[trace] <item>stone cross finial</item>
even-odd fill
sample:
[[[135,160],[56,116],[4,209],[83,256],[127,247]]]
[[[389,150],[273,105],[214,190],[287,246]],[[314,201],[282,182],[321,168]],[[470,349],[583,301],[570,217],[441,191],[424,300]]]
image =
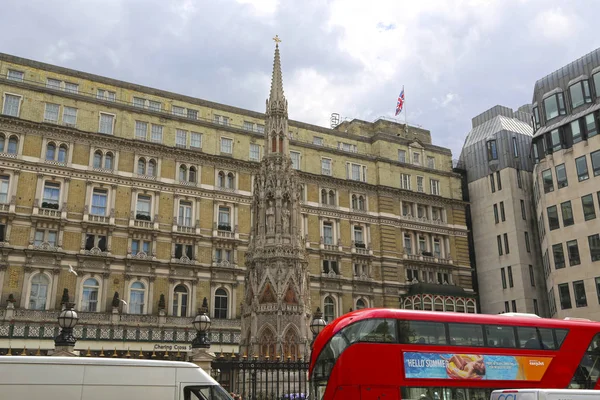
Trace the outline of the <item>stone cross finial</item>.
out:
[[[281,40],[278,36],[277,34],[273,39],[275,42],[277,44],[281,42]]]

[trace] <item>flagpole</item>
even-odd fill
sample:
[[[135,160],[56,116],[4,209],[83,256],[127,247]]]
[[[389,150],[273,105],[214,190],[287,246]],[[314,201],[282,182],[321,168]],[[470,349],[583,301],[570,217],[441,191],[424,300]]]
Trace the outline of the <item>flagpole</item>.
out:
[[[406,103],[405,99],[404,84],[402,90],[404,94],[404,101],[403,106],[404,104],[405,121],[405,129],[406,133],[408,133],[407,118]]]

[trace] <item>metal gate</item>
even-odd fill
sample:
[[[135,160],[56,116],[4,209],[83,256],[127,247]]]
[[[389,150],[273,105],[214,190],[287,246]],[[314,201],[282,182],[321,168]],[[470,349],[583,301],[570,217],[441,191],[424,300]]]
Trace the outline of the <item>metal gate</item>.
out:
[[[308,363],[300,359],[295,361],[289,357],[283,360],[278,357],[274,359],[256,357],[252,358],[221,354],[212,363],[212,372],[214,377],[228,392],[240,395],[243,400],[282,400],[305,399],[308,395]]]

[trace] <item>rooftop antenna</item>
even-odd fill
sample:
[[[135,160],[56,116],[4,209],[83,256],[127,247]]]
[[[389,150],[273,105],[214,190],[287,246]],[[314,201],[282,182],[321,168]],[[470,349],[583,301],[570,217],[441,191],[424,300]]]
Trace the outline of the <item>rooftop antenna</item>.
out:
[[[330,126],[332,129],[336,127],[340,122],[340,115],[337,113],[332,113],[330,119]]]

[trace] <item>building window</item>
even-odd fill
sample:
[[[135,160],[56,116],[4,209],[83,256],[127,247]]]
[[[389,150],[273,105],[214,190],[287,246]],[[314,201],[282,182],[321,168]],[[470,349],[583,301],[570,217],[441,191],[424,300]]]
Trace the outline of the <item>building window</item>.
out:
[[[97,99],[111,101],[116,101],[116,94],[115,92],[102,89],[97,89]]]
[[[8,204],[9,200],[9,189],[10,177],[8,176],[0,176],[0,204]]]
[[[186,148],[187,146],[187,131],[180,129],[176,129],[176,144],[175,142],[176,147]]]
[[[172,109],[172,114],[178,116],[186,116],[186,109],[183,107],[176,106],[172,106],[171,111]]]
[[[81,303],[82,308],[81,311],[86,312],[94,312],[98,311],[99,285],[98,281],[94,278],[90,278],[85,280],[83,284],[82,299]]]
[[[354,236],[354,244],[356,248],[363,248],[363,250],[366,246],[365,245],[363,232],[363,228],[360,226],[354,226],[353,230]]]
[[[85,250],[89,251],[95,248],[97,248],[104,252],[107,250],[106,243],[107,245],[107,240],[106,236],[102,235],[95,235],[87,234],[86,237]]]
[[[534,272],[533,265],[530,265],[528,266],[529,270],[530,283],[532,287],[535,287],[535,276]]]
[[[331,176],[332,172],[331,165],[331,159],[326,158],[322,158],[321,161],[322,174],[324,175]]]
[[[24,78],[24,72],[15,70],[10,70],[9,68],[7,75],[7,79],[10,80],[14,81],[23,82]]]
[[[435,169],[435,158],[430,156],[428,156],[427,159],[427,164],[428,168]]]
[[[547,98],[543,101],[545,112],[545,116],[546,122],[560,115],[566,115],[566,110],[564,102],[564,98],[563,93],[557,93]]]
[[[550,132],[551,148],[553,153],[554,152],[558,151],[563,147],[561,141],[561,135],[559,129],[555,129]]]
[[[418,176],[416,177],[417,187],[417,191],[421,193],[425,192],[424,191],[424,177],[420,176]]]
[[[410,234],[404,234],[404,250],[406,254],[411,255],[412,255],[412,240]]]
[[[12,95],[8,94],[5,94],[4,97],[3,114],[9,116],[18,117],[19,115],[20,104],[21,100],[21,96]]]
[[[138,161],[138,166],[137,171],[138,175],[151,176],[156,176],[156,164],[155,160],[151,159],[147,162],[146,162],[145,158],[140,158]]]
[[[583,181],[588,179],[589,177],[586,157],[585,155],[575,159],[576,168],[579,181]]]
[[[402,163],[406,163],[406,151],[404,150],[398,150],[398,161]]]
[[[511,302],[512,308],[512,312],[517,312],[516,300],[512,300]]]
[[[356,310],[358,310],[366,308],[367,306],[366,302],[362,299],[358,299],[356,303]]]
[[[188,291],[186,285],[178,284],[174,289],[173,293],[172,306],[172,310],[173,316],[182,317],[187,317],[188,297]]]
[[[505,254],[509,254],[510,253],[509,242],[507,233],[505,233],[503,234],[505,249]]]
[[[357,195],[353,194],[351,198],[351,201],[352,209],[356,210],[365,211],[366,209],[366,204],[365,197],[362,195]]]
[[[333,245],[334,240],[333,235],[333,224],[330,222],[323,222],[323,241],[325,245]]]
[[[570,201],[566,201],[566,202],[561,203],[561,210],[563,221],[563,226],[566,227],[574,224],[574,220],[573,216],[571,203]]]
[[[65,163],[67,158],[67,154],[68,150],[66,145],[63,144],[59,146],[57,152],[57,147],[55,143],[51,142],[46,145],[46,157],[45,157],[47,161],[56,161],[60,163]]]
[[[260,146],[257,144],[251,143],[249,149],[249,159],[253,161],[259,161],[260,159]]]
[[[129,314],[143,314],[145,310],[146,286],[141,281],[137,281],[132,284],[130,288],[129,305]]]
[[[499,256],[502,256],[503,254],[502,239],[501,235],[497,235],[497,242],[498,252]]]
[[[233,140],[228,138],[223,138],[222,136],[220,143],[220,152],[226,154],[232,154]]]
[[[190,202],[181,200],[179,204],[178,225],[183,226],[192,227],[192,203]]]
[[[557,208],[556,206],[547,207],[548,224],[551,231],[560,228],[559,219],[558,215]]]
[[[46,181],[44,185],[44,189],[42,201],[42,208],[46,208],[58,210],[59,209],[60,189],[60,184],[54,182]]]
[[[292,168],[298,170],[300,169],[300,152],[290,151],[290,156],[292,164]]]
[[[565,263],[563,247],[562,243],[553,244],[552,249],[554,259],[555,269],[561,269],[565,267]]]
[[[66,92],[78,94],[78,84],[66,82],[64,84],[64,88]]]
[[[554,187],[553,182],[552,173],[551,169],[547,169],[542,172],[542,178],[544,190],[544,193],[554,192]]]
[[[506,219],[505,214],[505,210],[503,201],[502,201],[498,204],[500,204],[500,212],[501,220],[504,222]]]
[[[524,234],[525,240],[526,250],[529,254],[531,251],[530,244],[529,235],[527,231],[525,231]]]
[[[420,153],[416,152],[413,152],[413,164],[417,165],[421,165],[420,157]]]
[[[141,140],[147,140],[148,124],[147,122],[137,121],[136,120],[135,127],[135,138]]]
[[[580,281],[574,281],[573,284],[574,295],[575,299],[575,303],[577,308],[582,307],[587,307],[587,300],[584,283],[582,280],[578,280]]]
[[[505,272],[505,268],[501,268],[501,276],[502,288],[505,289],[507,288],[506,276]]]
[[[60,106],[57,104],[47,103],[45,104],[44,121],[47,122],[56,123],[58,122]]]
[[[152,124],[151,127],[151,141],[157,143],[162,143],[163,139],[163,126],[161,125]]]
[[[439,180],[431,179],[430,178],[431,194],[434,195],[440,195],[440,184]]]
[[[600,303],[600,277],[596,277],[595,280],[596,289],[598,301],[599,305]],[[600,74],[597,75],[600,76]]]
[[[91,215],[106,216],[107,206],[107,201],[108,195],[107,190],[102,189],[94,188],[92,194]]]
[[[562,164],[555,167],[556,173],[557,185],[558,189],[563,188],[568,186],[568,183],[566,171],[565,164]]]
[[[498,155],[497,148],[496,140],[491,140],[487,142],[487,149],[488,161],[496,160],[498,159]]]
[[[100,113],[99,129],[99,133],[111,135],[113,135],[114,124],[115,116],[111,114]]]
[[[518,157],[519,156],[518,151],[518,147],[517,138],[515,137],[512,138],[513,150],[513,155],[514,157]]]
[[[597,129],[595,116],[593,113],[585,116],[583,120],[586,132],[586,135],[588,139],[596,135],[597,135],[598,131]]]
[[[186,257],[191,260],[194,258],[193,250],[194,246],[193,245],[177,243],[175,245],[175,252],[174,256],[176,259],[180,259],[185,256]]]
[[[510,312],[510,308],[509,303],[510,302],[506,301],[504,303],[505,312],[508,313]]]
[[[366,182],[366,166],[365,166],[358,164],[351,163],[347,163],[346,165],[347,171],[347,178],[355,181],[359,181]]]
[[[228,297],[227,292],[222,288],[220,288],[215,291],[215,300],[214,319],[226,319],[228,311]]]
[[[131,245],[131,254],[134,256],[138,254],[139,253],[143,253],[147,255],[151,254],[150,253],[151,247],[151,242],[149,241],[138,240],[136,239],[137,240],[132,240]]]
[[[569,285],[567,283],[563,284],[559,284],[558,287],[561,309],[571,309],[572,305],[570,295]]]
[[[573,240],[566,242],[567,252],[567,253],[569,261],[569,265],[572,266],[580,265],[580,257],[578,248],[578,244],[577,240]]]
[[[225,231],[231,231],[230,209],[229,207],[219,207],[218,214],[218,230]]]
[[[509,286],[510,288],[514,287],[514,282],[513,280],[512,267],[510,266],[507,267],[508,279]]]
[[[497,187],[498,191],[501,191],[502,189],[502,185],[500,171],[497,171],[496,173]]]
[[[77,109],[72,107],[63,106],[63,124],[67,126],[74,127],[76,126],[77,114]]]
[[[216,249],[215,252],[215,258],[217,263],[220,263],[224,261],[231,262],[232,260],[232,251],[229,249]]]
[[[193,148],[200,149],[202,146],[202,133],[192,132],[190,134],[190,147]]]
[[[524,220],[526,220],[526,212],[525,201],[521,199],[520,202],[522,218]]]
[[[596,176],[600,175],[600,150],[599,150],[590,154],[591,161],[592,165],[592,169],[594,174],[594,176]]]
[[[499,219],[498,208],[497,204],[494,204],[493,207],[494,217],[496,225],[498,222],[499,224]]]
[[[582,202],[582,206],[584,218],[585,221],[591,220],[596,218],[596,214],[595,209],[593,195],[589,194],[582,197],[581,198]]]
[[[411,190],[411,175],[407,174],[401,174],[401,187],[402,189]]]
[[[592,262],[599,261],[600,261],[600,234],[596,234],[594,235],[588,236],[588,241],[590,252],[591,260]]]
[[[592,101],[588,80],[583,80],[569,87],[569,92],[571,100],[571,104],[572,110],[586,103],[591,103]]]
[[[321,204],[326,205],[335,206],[336,204],[336,195],[334,190],[321,189]]]
[[[57,231],[51,230],[36,230],[34,238],[34,245],[38,247],[46,243],[51,247],[57,247]]]
[[[537,315],[539,315],[539,309],[537,299],[533,299],[533,303],[534,313]]]
[[[220,188],[231,189],[231,190],[235,189],[235,177],[233,173],[231,172],[226,173],[223,171],[219,171],[217,177],[217,186]]]
[[[556,307],[556,303],[554,293],[554,291],[552,287],[548,292],[548,296],[549,310],[550,316],[554,316],[556,313],[557,312]]]
[[[31,279],[30,290],[29,305],[29,309],[34,310],[45,310],[48,295],[48,291],[50,282],[49,278],[43,273],[38,273]]]
[[[333,299],[329,296],[326,296],[324,300],[324,318],[327,323],[329,323],[333,321],[336,317],[335,308],[335,303]]]
[[[493,194],[496,190],[495,185],[494,175],[493,173],[489,175],[490,179],[491,191]]]
[[[582,141],[582,139],[581,120],[579,119],[570,123],[572,142],[574,144],[575,144]]]
[[[136,209],[136,219],[139,220],[151,221],[151,206],[152,200],[151,196],[142,195],[138,195]]]
[[[522,182],[522,178],[521,171],[517,169],[516,172],[518,187],[518,188],[522,188],[523,187]]]
[[[222,125],[229,125],[229,117],[215,114],[213,117],[213,119],[214,123]]]
[[[331,272],[332,272],[337,275],[339,275],[339,270],[337,261],[324,259],[322,262],[323,273],[327,274]]]
[[[318,146],[322,146],[323,144],[323,138],[321,137],[313,137],[313,144]]]

